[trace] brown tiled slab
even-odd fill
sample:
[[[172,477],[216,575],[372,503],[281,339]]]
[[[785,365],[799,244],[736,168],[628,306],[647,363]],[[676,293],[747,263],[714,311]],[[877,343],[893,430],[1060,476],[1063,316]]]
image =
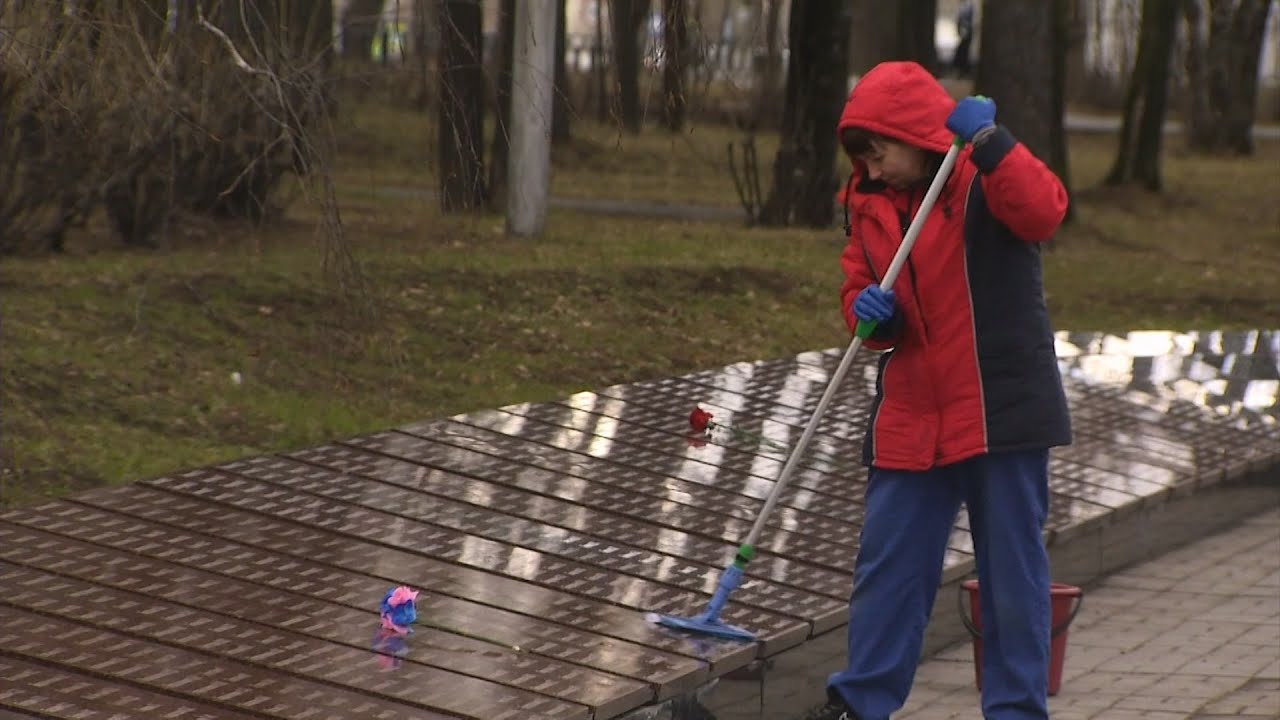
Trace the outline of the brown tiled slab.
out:
[[[455,420],[478,427],[503,432],[512,426],[512,416],[520,419],[519,436],[559,448],[583,452],[619,463],[643,467],[665,475],[716,486],[753,497],[767,494],[777,476],[782,460],[775,457],[745,454],[733,451],[712,452],[710,446],[698,447],[690,444],[683,436],[648,433],[646,437],[631,441],[603,434],[604,428],[597,426],[588,431],[564,424],[498,410],[458,415]],[[806,467],[798,467],[784,495],[789,500],[794,495],[799,497],[794,503],[826,507],[852,497],[851,485],[831,475]],[[548,415],[568,415],[576,411],[557,405]],[[607,431],[617,433],[626,429],[610,420]],[[638,435],[645,435],[642,428],[632,426]],[[409,426],[406,431],[420,434],[416,428]]]
[[[1260,433],[1242,431],[1212,423],[1202,413],[1162,412],[1157,410],[1117,404],[1113,399],[1094,396],[1083,402],[1077,414],[1081,421],[1119,425],[1125,423],[1138,426],[1145,432],[1175,438],[1195,449],[1199,456],[1212,458],[1216,449],[1252,455],[1273,454],[1280,449],[1280,444]]]
[[[723,411],[713,412],[712,422],[726,425],[722,427],[713,426],[708,433],[694,433],[687,417],[696,404],[639,388],[635,391],[615,390],[615,394],[579,392],[557,403],[505,405],[501,410],[527,415],[529,411],[549,412],[544,408],[568,408],[577,428],[585,419],[598,426],[604,425],[594,418],[600,416],[637,428],[656,440],[673,436],[688,440],[695,438],[723,446],[752,463],[761,463],[760,458],[775,458],[779,470],[798,440],[809,418],[796,416],[793,422],[781,421],[773,412],[767,417],[755,417],[739,412]],[[861,442],[843,441],[815,434],[806,451],[799,459],[801,466],[811,468],[828,475],[865,472],[861,464]],[[714,409],[714,405],[698,403],[705,410]],[[772,477],[777,475],[775,470],[767,473]]]
[[[637,423],[628,418],[621,418],[575,408],[567,404],[545,403],[512,405],[496,410],[459,416],[462,421],[486,427],[488,421],[503,425],[502,413],[515,414],[550,426],[549,432],[558,432],[560,427],[585,432],[616,445],[642,448],[673,456],[681,462],[708,462],[706,453],[696,444],[689,442],[688,433],[671,431]],[[755,447],[751,443],[727,442],[715,444],[718,451],[712,464],[723,477],[733,473],[770,482],[776,480],[788,455],[788,450]],[[797,487],[847,498],[852,497],[849,483],[835,482],[843,472],[865,474],[852,467],[838,468],[807,451],[790,481]],[[687,423],[685,416],[676,415],[670,418],[676,424]],[[614,409],[619,414],[626,413],[625,409]]]
[[[105,683],[101,678],[72,671],[63,667],[33,662],[0,654],[0,719],[17,718],[56,718],[60,720],[82,720],[96,718],[110,718],[114,720],[158,720],[172,718],[188,720],[250,720],[261,716],[238,712],[230,707],[209,705],[187,698],[176,697],[120,683]]]
[[[670,698],[843,623],[866,481],[859,454],[875,373],[873,352],[856,359],[768,523],[758,557],[724,611],[724,620],[761,633],[757,646],[677,633],[645,622],[645,611],[699,614],[736,545],[747,533],[843,352],[838,348],[583,392],[551,402],[516,405],[421,423],[275,457],[254,458],[0,514],[0,716],[84,717],[83,696],[121,717],[144,716],[141,706],[198,718],[611,717],[655,699]],[[1280,467],[1280,414],[1274,385],[1280,376],[1280,332],[1235,334],[1058,334],[1077,441],[1051,454],[1050,544],[1085,528],[1254,469]],[[394,583],[418,587],[420,624],[396,657],[375,651],[376,604]],[[947,577],[972,569],[972,542],[963,511],[949,540]],[[686,418],[697,404],[737,430],[693,437]]]
[[[413,424],[411,433],[385,433],[347,440],[346,444],[401,456],[406,451],[395,434],[405,434],[441,445],[466,449],[511,462],[516,462],[553,473],[572,489],[578,488],[578,481],[597,483],[639,494],[660,498],[667,502],[690,506],[709,513],[718,513],[743,520],[750,526],[762,505],[766,493],[755,492],[755,497],[746,496],[702,482],[692,482],[663,475],[649,467],[622,463],[539,443],[514,435],[508,435],[451,421]],[[831,517],[808,510],[779,505],[770,516],[770,524],[790,532],[822,538],[842,537],[847,534],[848,514]]]
[[[0,561],[160,599],[238,619],[288,630],[315,638],[364,650],[393,639],[378,632],[377,613],[320,600],[295,591],[249,583],[196,569],[148,559],[7,524],[0,524]],[[632,705],[652,699],[656,694],[647,681],[699,675],[695,661],[637,652],[615,655],[598,664],[627,667],[632,673],[627,681],[617,673],[572,663],[572,659],[584,660],[587,654],[580,649],[565,651],[572,644],[561,639],[538,642],[538,649],[515,649],[482,639],[450,633],[431,626],[431,617],[459,618],[467,609],[456,601],[445,605],[426,596],[420,606],[424,617],[408,646],[417,651],[405,656],[404,663],[428,665],[599,708],[624,700]],[[478,609],[487,635],[502,631],[503,614]],[[562,635],[577,635],[580,642],[588,638],[570,628],[561,628]],[[297,578],[281,568],[282,585]],[[535,618],[516,618],[517,625],[536,624]]]
[[[82,625],[204,655],[218,661],[234,661],[259,670],[280,674],[282,680],[319,681],[346,691],[384,696],[421,710],[489,718],[523,718],[529,715],[563,718],[590,718],[590,707],[556,697],[571,688],[561,679],[546,672],[535,677],[526,669],[526,684],[540,685],[541,692],[525,691],[504,684],[414,663],[404,663],[392,673],[384,672],[372,652],[310,638],[290,630],[239,620],[138,594],[120,591],[86,582],[8,564],[0,564],[0,586],[7,587],[0,606],[48,615],[66,616]],[[422,652],[437,653],[440,649],[427,645]],[[624,709],[636,705],[619,697]],[[639,689],[631,682],[632,693]]]
[[[729,416],[718,416],[734,425],[742,424],[736,414],[760,418],[768,418],[803,428],[809,421],[825,385],[809,380],[813,393],[799,394],[772,390],[774,386],[791,383],[798,377],[784,375],[784,367],[765,366],[746,383],[739,373],[730,370],[702,373],[676,378],[663,378],[627,386],[627,393],[638,392],[667,395],[689,406],[700,405],[713,412],[734,413]],[[848,381],[837,391],[815,430],[817,440],[843,444],[860,444],[870,404],[871,395],[863,395],[856,385]],[[623,394],[623,390],[606,388],[603,392],[615,395]]]
[[[459,717],[316,681],[271,671],[256,665],[152,642],[123,633],[109,631],[83,624],[61,609],[54,614],[34,613],[7,603],[11,592],[7,587],[0,601],[0,646],[7,657],[22,657],[98,678],[106,683],[150,687],[162,692],[265,717],[304,720],[346,720],[356,717],[384,720],[441,720]],[[520,717],[518,710],[499,710],[501,717],[513,720]],[[98,608],[98,614],[108,615],[113,608]],[[462,716],[479,720],[484,716],[467,713]],[[582,717],[581,712],[567,717]]]
[[[1143,493],[1117,488],[1123,478],[1092,467],[1064,461],[1057,458],[1050,458],[1050,489],[1060,495],[1084,500],[1116,510],[1139,500],[1143,497]]]
[[[370,506],[350,504],[271,483],[208,470],[198,470],[153,482],[159,488],[281,518],[354,539],[369,538],[392,546],[456,562],[465,562],[470,555],[507,558],[508,568],[514,561],[521,568],[515,573],[536,578],[543,570],[582,578],[585,583],[623,583],[647,596],[667,599],[698,597],[695,593],[711,594],[721,568],[684,562],[638,549],[615,546],[598,540],[534,525],[521,525],[513,518],[504,518],[464,508],[444,507],[437,501],[422,500],[405,508],[403,516],[372,508],[379,501],[373,491],[368,492]],[[836,599],[807,593],[781,582],[752,578],[737,591],[738,604],[800,619],[821,618],[843,607]],[[409,519],[408,515],[450,522],[443,513],[457,513],[456,522],[470,526],[475,532],[506,533],[505,542],[428,522]],[[335,487],[343,485],[343,477],[334,474],[326,479]]]
[[[1169,461],[1131,446],[1107,442],[1096,435],[1077,432],[1070,446],[1055,449],[1053,453],[1055,457],[1110,471],[1165,487],[1173,487],[1184,483],[1194,476],[1194,469],[1187,464]]]
[[[478,432],[490,430],[538,442],[550,448],[584,454],[607,461],[614,466],[629,467],[733,493],[760,501],[766,499],[775,479],[720,469],[714,462],[715,454],[707,449],[690,448],[686,458],[638,446],[613,443],[588,433],[549,425],[503,412],[504,417],[513,420],[499,424],[494,416],[488,416],[487,427],[475,427]],[[802,483],[798,482],[785,488],[778,505],[820,514],[842,521],[846,519],[849,498],[811,490]],[[414,424],[400,428],[404,432],[430,439],[441,438],[440,428],[432,424]],[[465,435],[466,431],[454,425],[446,429],[451,436]],[[845,484],[836,479],[827,478],[826,482],[832,487]],[[758,509],[760,503],[750,503],[752,514]]]
[[[646,599],[630,582],[596,581],[587,574],[558,574],[516,563],[523,555],[488,557],[476,553],[466,558],[473,566],[449,564],[422,553],[410,552],[176,494],[162,492],[137,484],[110,491],[85,492],[73,502],[60,502],[28,511],[11,511],[0,518],[93,543],[102,544],[181,563],[199,551],[207,553],[197,566],[268,584],[280,567],[306,569],[308,594],[364,607],[378,602],[389,584],[406,584],[429,593],[469,599],[571,625],[584,630],[702,659],[724,673],[755,658],[758,649],[749,645],[687,637],[653,628],[636,609],[615,607],[625,601],[640,602]],[[806,623],[736,605],[725,613],[725,620],[753,628],[770,642],[791,647],[809,635]],[[659,596],[657,612],[686,612],[685,602],[696,607],[695,598]],[[487,634],[489,627],[459,623],[449,625],[471,633]],[[506,574],[479,572],[490,564]]]
[[[594,392],[579,392],[561,401],[565,405],[592,412],[611,414],[625,409],[631,421],[669,432],[692,432],[687,420],[695,407],[713,412],[713,422],[725,423],[732,428],[753,433],[789,448],[792,441],[811,419],[812,403],[806,409],[804,397],[794,397],[790,390],[771,387],[792,384],[789,377],[775,383],[757,382],[736,392],[679,378],[641,383],[609,386]],[[854,431],[854,421],[860,422],[869,404],[869,399],[864,398],[854,403],[841,403],[822,417],[810,446],[813,456],[806,461],[819,469],[860,468],[860,454],[847,455],[847,451],[860,448],[860,433]],[[728,432],[713,432],[712,440],[748,450],[769,450],[768,444],[758,445],[749,437]],[[823,387],[815,385],[811,388],[819,395]],[[836,425],[847,432],[831,433]],[[795,406],[785,403],[790,398]],[[838,423],[826,422],[838,418]]]
[[[97,511],[74,514],[76,535],[94,539],[95,545],[0,521],[0,559],[189,603],[238,617],[262,620],[251,600],[270,608],[312,608],[307,620],[322,637],[363,646],[370,642],[378,589],[387,587],[381,580],[232,543],[212,543],[202,538],[138,521],[118,523],[110,533],[93,525],[111,523],[113,518]],[[418,598],[421,632],[428,636],[439,631],[438,645],[479,653],[526,653],[625,676],[652,684],[662,698],[705,680],[708,666],[700,660],[592,633],[569,624],[560,624],[446,595],[429,586]],[[111,568],[110,579],[92,573],[99,567]],[[299,619],[281,625],[299,630]],[[203,589],[199,594],[186,593],[189,586]],[[164,554],[184,564],[157,559]],[[173,548],[186,548],[180,556]]]
[[[608,512],[589,513],[580,505],[438,471],[427,473],[420,470],[400,477],[398,483],[385,483],[285,458],[253,458],[220,466],[229,472],[290,487],[312,494],[353,503],[475,535],[540,550],[594,565],[624,570],[619,558],[633,558],[639,564],[658,565],[676,560],[721,566],[732,559],[737,544],[718,542]],[[776,555],[763,554],[750,564],[747,575],[800,587],[845,599],[851,589],[846,573],[802,563]],[[425,498],[420,488],[437,490]]]
[[[471,450],[399,433],[381,433],[337,444],[292,453],[290,457],[324,467],[437,493],[462,500],[476,493],[487,493],[491,483],[517,488],[532,495],[566,501],[595,512],[621,515],[707,538],[735,542],[747,536],[751,522],[696,505],[676,502],[654,494],[643,494],[616,487],[606,479],[596,481],[564,475]],[[761,551],[788,554],[802,543],[807,549],[800,561],[846,569],[856,546],[842,543],[843,538],[821,538],[816,534],[781,529],[777,521],[770,523],[759,547]],[[846,533],[851,534],[857,527],[849,522]],[[687,499],[701,500],[701,494]]]

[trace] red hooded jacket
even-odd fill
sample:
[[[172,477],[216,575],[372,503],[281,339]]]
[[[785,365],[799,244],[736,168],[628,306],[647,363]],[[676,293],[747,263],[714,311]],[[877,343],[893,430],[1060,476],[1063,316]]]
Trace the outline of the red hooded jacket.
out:
[[[1049,447],[1071,442],[1070,421],[1057,363],[1042,283],[1039,243],[1051,237],[1064,217],[1068,198],[1058,177],[1001,126],[975,148],[965,148],[925,224],[908,262],[894,285],[898,313],[865,343],[870,348],[890,351],[883,354],[864,449],[864,463],[889,469],[922,470],[954,463],[985,453]],[[912,62],[886,62],[866,73],[849,95],[838,128],[858,127],[941,155],[954,140],[944,123],[956,104],[943,87],[922,67]],[[849,239],[841,261],[845,276],[841,294],[843,312],[851,330],[857,322],[850,308],[859,291],[883,277],[925,192],[925,188],[898,191],[865,177],[865,167],[857,158],[844,200],[849,216]]]

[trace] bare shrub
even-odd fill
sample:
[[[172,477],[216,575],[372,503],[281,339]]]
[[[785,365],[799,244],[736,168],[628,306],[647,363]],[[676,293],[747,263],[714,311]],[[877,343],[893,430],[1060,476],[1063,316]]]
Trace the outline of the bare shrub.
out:
[[[326,143],[313,140],[313,130],[327,111],[326,82],[331,15],[302,0],[179,0],[137,0],[13,1],[0,5],[0,253],[60,248],[65,233],[100,210],[124,242],[150,245],[164,240],[168,221],[181,211],[262,221],[275,211],[281,184],[291,174],[305,175],[327,159]]]

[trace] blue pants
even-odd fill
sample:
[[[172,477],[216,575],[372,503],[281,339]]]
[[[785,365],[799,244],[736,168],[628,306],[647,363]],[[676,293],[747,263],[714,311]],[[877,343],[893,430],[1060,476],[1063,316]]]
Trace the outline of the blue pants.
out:
[[[886,720],[905,704],[921,656],[924,631],[933,608],[948,542],[961,502],[967,505],[976,556],[983,626],[982,708],[986,720],[1046,720],[1051,615],[1049,566],[1042,536],[1048,505],[1048,450],[983,455],[957,464],[921,472],[872,469],[866,494],[865,518],[854,574],[854,589],[850,600],[848,666],[828,680],[828,693],[843,700],[863,720]]]

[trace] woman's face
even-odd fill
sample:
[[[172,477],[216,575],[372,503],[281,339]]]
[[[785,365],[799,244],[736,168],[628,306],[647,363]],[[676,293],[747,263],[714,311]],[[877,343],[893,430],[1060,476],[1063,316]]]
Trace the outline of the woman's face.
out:
[[[896,190],[904,190],[928,178],[927,153],[922,149],[893,140],[877,138],[871,141],[871,150],[858,157],[867,167],[867,175],[870,179],[882,181]]]

